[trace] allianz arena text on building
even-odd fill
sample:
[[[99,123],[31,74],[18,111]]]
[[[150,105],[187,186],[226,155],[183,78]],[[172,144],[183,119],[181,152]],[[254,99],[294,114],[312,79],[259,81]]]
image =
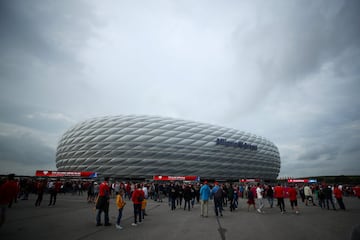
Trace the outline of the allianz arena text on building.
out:
[[[170,118],[150,116],[126,115],[104,117],[93,119],[79,123],[64,133],[58,145],[56,157],[56,165],[59,171],[94,171],[101,175],[120,177],[149,178],[155,175],[176,176],[200,176],[201,178],[228,179],[251,178],[276,179],[280,170],[280,157],[278,149],[274,144],[265,138],[233,129],[207,124]]]

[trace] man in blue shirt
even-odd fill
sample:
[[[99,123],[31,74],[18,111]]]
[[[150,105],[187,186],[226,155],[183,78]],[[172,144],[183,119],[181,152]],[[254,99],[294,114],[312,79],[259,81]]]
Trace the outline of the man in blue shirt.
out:
[[[210,189],[208,185],[206,180],[203,185],[200,189],[200,196],[201,212],[201,216],[204,217],[208,217],[208,204],[210,196]]]

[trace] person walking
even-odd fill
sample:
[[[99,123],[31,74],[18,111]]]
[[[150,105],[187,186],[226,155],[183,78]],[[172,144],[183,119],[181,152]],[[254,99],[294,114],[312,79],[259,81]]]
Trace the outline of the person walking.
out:
[[[335,185],[334,188],[334,194],[338,204],[339,204],[340,209],[345,210],[346,210],[345,207],[342,196],[342,192],[338,185]]]
[[[176,187],[172,182],[169,187],[169,192],[168,190],[169,197],[168,195],[169,199],[169,203],[171,207],[171,210],[175,210],[176,209],[176,205],[177,189]]]
[[[322,186],[320,187],[319,188],[318,198],[319,200],[319,206],[323,209],[325,209],[325,198],[324,187]]]
[[[289,195],[290,204],[293,211],[295,208],[295,213],[298,214],[299,214],[299,210],[297,200],[297,192],[294,186],[292,185],[291,185],[288,191]]]
[[[110,194],[110,189],[108,181],[109,181],[109,177],[105,177],[103,182],[100,184],[98,197],[96,203],[97,214],[96,219],[96,226],[102,226],[101,219],[101,213],[104,212],[104,226],[110,226],[111,224],[109,221],[109,214]]]
[[[46,185],[45,180],[41,180],[36,184],[36,188],[37,198],[35,203],[35,207],[39,207],[40,206],[43,199],[43,195],[45,191]]]
[[[267,188],[266,193],[266,197],[269,203],[271,209],[272,207],[273,209],[273,199],[274,195],[273,190],[271,185],[268,185]]]
[[[186,210],[186,206],[188,206],[188,211],[190,211],[190,202],[192,198],[191,189],[189,185],[186,185],[184,189],[183,195],[184,197],[184,210]]]
[[[116,223],[116,228],[122,230],[120,229],[124,229],[123,228],[120,224],[124,207],[125,207],[126,203],[124,200],[124,191],[123,189],[119,189],[117,193],[116,202],[116,203],[118,210],[118,215]]]
[[[215,213],[217,217],[220,213],[220,216],[223,216],[222,211],[222,205],[223,191],[222,189],[216,181],[215,184],[215,185],[211,191],[212,196],[213,195],[214,199],[214,203]]]
[[[329,206],[329,202],[331,203],[333,210],[337,210],[336,209],[333,201],[332,190],[330,185],[324,188],[325,199],[326,201],[326,206],[328,210],[330,209]]]
[[[11,202],[16,198],[18,188],[17,184],[15,180],[15,174],[9,174],[6,182],[0,185],[0,227],[4,224],[6,216],[6,210]]]
[[[277,198],[278,205],[280,209],[282,215],[283,214],[286,212],[285,207],[284,199],[285,193],[283,186],[282,187],[280,183],[277,183],[279,184],[275,187],[274,192],[275,198]]]
[[[258,206],[257,210],[259,213],[263,213],[263,210],[262,210],[264,206],[263,201],[263,190],[261,186],[260,187],[260,183],[257,183],[256,193],[257,195],[257,200]]]
[[[312,202],[313,206],[317,206],[316,205],[314,202],[313,196],[311,188],[307,185],[304,187],[305,203],[305,205],[308,206],[310,200]]]
[[[234,188],[231,182],[230,185],[228,189],[227,196],[227,198],[230,203],[230,211],[235,211],[234,200]]]
[[[203,185],[200,189],[200,196],[201,212],[201,216],[204,217],[208,217],[208,203],[210,195],[210,189],[207,183],[207,181],[205,181]]]
[[[49,206],[53,205],[54,206],[56,202],[57,197],[57,193],[60,192],[60,191],[62,184],[60,180],[58,179],[54,182],[56,183],[51,182],[52,184],[51,183],[49,189],[50,197],[50,201],[48,205]]]
[[[249,185],[249,190],[247,192],[247,200],[248,198],[247,202],[248,206],[248,211],[250,210],[250,206],[253,205],[254,210],[256,209],[255,207],[255,203],[253,191],[252,192]]]

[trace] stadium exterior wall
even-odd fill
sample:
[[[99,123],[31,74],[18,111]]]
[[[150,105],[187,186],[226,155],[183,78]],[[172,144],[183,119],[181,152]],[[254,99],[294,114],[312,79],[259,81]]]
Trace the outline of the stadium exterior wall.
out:
[[[97,118],[79,123],[64,133],[58,145],[56,156],[56,165],[59,171],[93,171],[99,174],[121,177],[150,177],[157,175],[177,176],[194,175],[203,178],[220,178],[224,179],[249,178],[276,179],[280,170],[280,155],[277,147],[271,142],[265,138],[233,129],[207,124],[170,118],[150,116],[124,115]]]

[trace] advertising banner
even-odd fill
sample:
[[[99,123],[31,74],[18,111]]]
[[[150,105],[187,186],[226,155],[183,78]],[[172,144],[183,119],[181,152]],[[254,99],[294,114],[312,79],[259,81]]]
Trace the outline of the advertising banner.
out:
[[[36,172],[36,176],[39,177],[80,177],[89,178],[93,178],[97,177],[97,173],[95,172],[85,172],[67,171],[60,171],[42,170],[37,170]]]
[[[288,183],[315,183],[318,181],[315,179],[288,179]]]
[[[240,182],[244,183],[253,182],[260,182],[260,179],[240,179]]]
[[[153,176],[153,180],[160,181],[177,181],[175,180],[182,181],[200,181],[200,177],[198,176],[166,176],[156,175],[158,176]]]

